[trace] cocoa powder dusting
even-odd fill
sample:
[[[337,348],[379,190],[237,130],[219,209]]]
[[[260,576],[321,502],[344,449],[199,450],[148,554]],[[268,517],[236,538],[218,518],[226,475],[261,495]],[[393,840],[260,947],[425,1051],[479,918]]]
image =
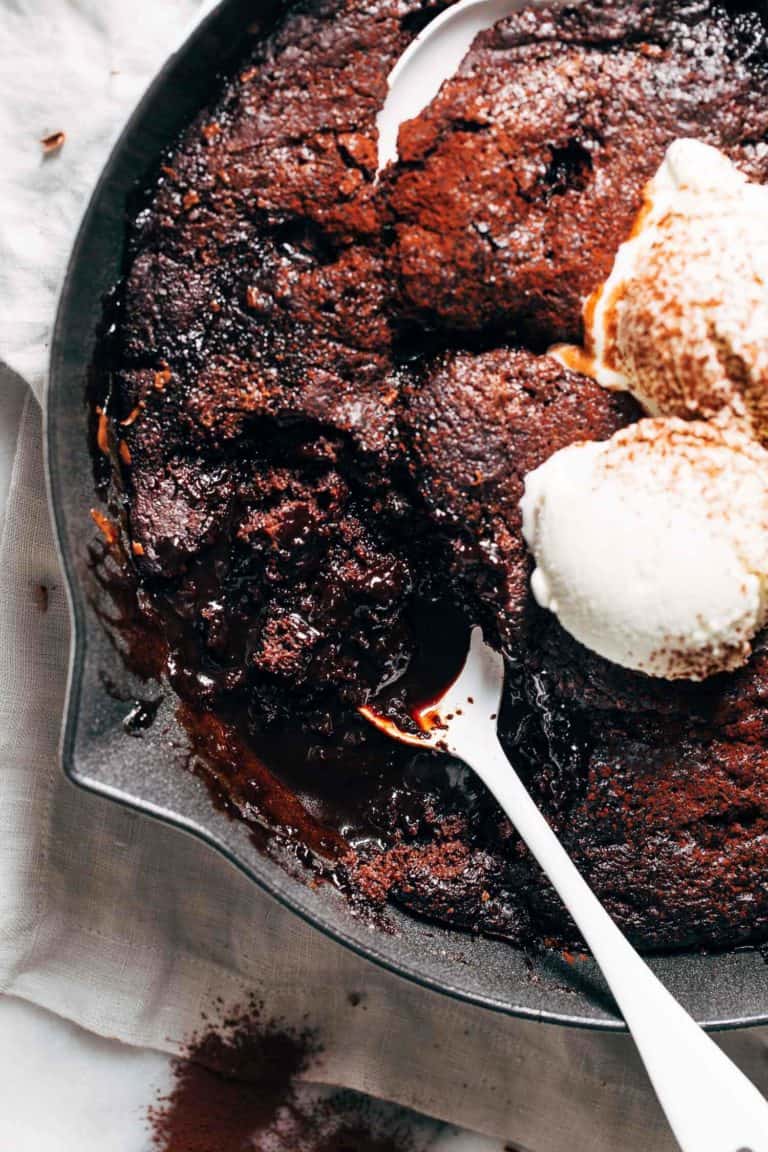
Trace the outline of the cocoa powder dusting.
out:
[[[155,1152],[412,1152],[412,1143],[402,1131],[378,1130],[363,1101],[351,1093],[342,1092],[310,1104],[298,1088],[297,1081],[319,1049],[311,1031],[297,1032],[262,1019],[259,1009],[253,1004],[246,1012],[192,1038],[186,1055],[174,1062],[174,1084],[169,1094],[149,1109],[148,1118]]]

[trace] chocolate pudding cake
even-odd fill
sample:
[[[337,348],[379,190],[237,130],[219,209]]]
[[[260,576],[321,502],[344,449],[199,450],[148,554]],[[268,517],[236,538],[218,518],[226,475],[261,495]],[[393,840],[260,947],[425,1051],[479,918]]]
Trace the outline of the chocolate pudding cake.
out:
[[[529,7],[480,35],[456,74],[422,115],[402,127],[399,152],[401,161],[388,175],[387,218],[395,237],[390,253],[400,323],[471,336],[485,329],[541,350],[556,341],[580,340],[582,301],[608,276],[618,246],[631,231],[644,188],[673,139],[690,136],[719,147],[758,181],[768,177],[763,89],[768,51],[760,5],[650,2],[613,3],[596,1],[539,11]]]
[[[394,61],[445,4],[428,0],[306,0],[281,7],[254,39],[239,67],[162,163],[129,227],[125,276],[109,305],[94,425],[101,456],[111,462],[107,496],[118,529],[100,518],[134,574],[137,610],[159,644],[158,670],[176,692],[201,770],[231,812],[255,826],[269,823],[330,872],[363,908],[395,901],[418,915],[518,942],[578,940],[558,899],[483,786],[446,757],[397,746],[365,722],[357,710],[379,698],[395,709],[438,688],[460,665],[473,624],[505,655],[508,673],[500,730],[506,750],[597,895],[635,943],[649,949],[731,945],[768,937],[768,643],[760,634],[745,667],[701,681],[665,680],[620,667],[582,646],[534,599],[520,509],[526,475],[571,444],[606,441],[644,415],[629,394],[609,390],[546,353],[553,342],[583,340],[583,300],[604,281],[643,204],[644,189],[675,139],[690,136],[722,150],[753,182],[768,183],[768,22],[763,5],[692,0],[637,0],[526,8],[478,37],[458,71],[421,115],[401,128],[400,157],[377,181],[377,118]]]

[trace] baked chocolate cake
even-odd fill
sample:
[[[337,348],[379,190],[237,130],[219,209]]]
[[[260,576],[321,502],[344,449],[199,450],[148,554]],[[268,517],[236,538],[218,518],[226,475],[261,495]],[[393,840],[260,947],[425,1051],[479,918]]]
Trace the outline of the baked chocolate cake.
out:
[[[111,304],[98,406],[98,442],[112,461],[111,499],[138,587],[138,610],[162,641],[162,671],[184,702],[182,714],[214,788],[238,815],[256,825],[275,813],[259,763],[292,807],[289,825],[298,828],[299,793],[328,835],[306,839],[353,894],[375,904],[392,898],[423,916],[517,940],[575,938],[561,905],[482,785],[439,756],[400,748],[366,725],[356,710],[383,691],[401,704],[427,669],[449,675],[475,622],[508,658],[508,679],[501,729],[506,748],[600,898],[634,940],[647,947],[722,945],[768,936],[768,652],[762,639],[746,669],[699,683],[660,681],[618,668],[583,648],[532,600],[519,506],[525,474],[574,441],[604,440],[642,415],[637,405],[542,354],[553,339],[580,339],[582,299],[604,279],[670,141],[689,134],[719,147],[756,180],[768,180],[768,34],[763,6],[700,0],[639,0],[527,9],[480,36],[455,77],[401,134],[401,159],[376,183],[376,119],[394,60],[439,8],[423,0],[304,0],[281,9],[221,91],[164,161],[129,229],[126,276]]]
[[[454,78],[446,83],[432,105],[400,132],[400,164],[388,176],[388,218],[396,234],[390,257],[398,289],[398,321],[473,335],[486,330],[543,349],[557,341],[580,341],[582,301],[607,277],[618,247],[631,231],[644,188],[674,138],[691,136],[719,147],[756,179],[768,177],[768,159],[762,147],[768,123],[761,81],[768,63],[764,18],[745,4],[631,2],[627,4],[588,2],[540,12],[528,7],[479,36]]]
[[[458,595],[472,619],[483,621],[487,636],[495,635],[509,653],[517,650],[519,631],[529,597],[530,562],[521,532],[520,502],[525,474],[542,464],[554,452],[577,440],[604,440],[640,414],[627,394],[607,392],[588,379],[562,368],[553,357],[538,356],[521,349],[500,348],[482,353],[454,352],[440,356],[430,364],[423,378],[408,382],[401,391],[400,410],[413,487],[426,508],[435,532],[449,547],[444,577],[455,580]]]

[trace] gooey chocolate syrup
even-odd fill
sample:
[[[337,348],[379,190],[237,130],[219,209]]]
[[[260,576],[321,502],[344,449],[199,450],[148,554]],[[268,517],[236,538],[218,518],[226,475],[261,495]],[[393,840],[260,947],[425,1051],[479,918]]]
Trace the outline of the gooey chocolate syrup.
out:
[[[328,737],[286,724],[256,731],[243,714],[203,710],[190,698],[180,701],[176,716],[190,741],[186,765],[205,781],[215,805],[247,823],[258,846],[265,849],[274,838],[289,845],[294,856],[323,876],[352,850],[386,846],[396,825],[410,827],[418,820],[423,794],[443,773],[438,757],[400,746],[347,709],[339,709],[337,725]],[[156,619],[158,608],[143,601],[132,567],[118,545],[95,547],[92,552],[92,602],[130,671],[143,680],[163,680],[170,662],[167,637],[178,629]],[[468,650],[469,630],[462,614],[450,605],[423,602],[408,621],[414,637],[414,655],[404,673],[384,688],[374,701],[377,711],[405,725],[415,713],[439,698],[460,672]],[[124,723],[125,731],[138,737],[151,726],[158,711],[159,697],[130,700]],[[181,686],[195,684],[194,652],[187,646],[188,665],[178,676]],[[179,674],[181,644],[173,656]],[[113,683],[106,690],[122,698]]]

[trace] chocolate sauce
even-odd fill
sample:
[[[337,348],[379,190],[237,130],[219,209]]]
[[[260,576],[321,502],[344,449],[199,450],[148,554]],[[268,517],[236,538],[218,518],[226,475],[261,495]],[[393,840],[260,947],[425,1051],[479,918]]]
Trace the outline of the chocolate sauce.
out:
[[[405,673],[376,696],[371,705],[379,714],[393,719],[411,717],[437,702],[461,673],[468,652],[470,631],[465,614],[446,602],[416,604],[409,617],[415,640],[414,655]]]
[[[205,781],[216,804],[249,824],[262,846],[273,835],[306,847],[320,861],[339,861],[349,849],[373,845],[383,847],[393,833],[395,808],[406,827],[413,827],[422,796],[444,773],[433,753],[415,754],[377,731],[352,708],[337,707],[334,726],[329,732],[310,731],[299,722],[254,727],[245,709],[232,708],[215,713],[198,707],[198,654],[180,634],[178,618],[143,597],[134,567],[119,541],[109,546],[97,541],[92,550],[92,604],[129,670],[144,680],[163,680],[169,659],[168,634],[173,641],[174,686],[186,696],[176,716],[190,738],[189,766]],[[376,698],[376,707],[402,719],[439,697],[461,671],[468,647],[469,629],[463,614],[450,604],[425,601],[416,605],[407,618],[415,653],[407,669]],[[139,735],[153,723],[162,700],[160,693],[155,698],[120,696],[134,704],[123,722],[127,734]]]
[[[400,821],[413,824],[408,802],[410,793],[421,794],[444,774],[432,753],[416,754],[378,732],[351,710],[339,716],[344,735],[308,733],[299,725],[255,732],[232,715],[225,720],[183,706],[178,717],[190,736],[195,756],[195,768],[205,779],[218,802],[250,824],[257,823],[302,842],[323,859],[338,860],[351,848],[385,844],[393,832],[393,811],[398,811]],[[375,706],[398,716],[409,714],[438,698],[461,671],[468,646],[468,628],[462,615],[450,606],[425,603],[412,618],[416,654],[405,674],[376,698]]]
[[[92,542],[89,551],[88,584],[86,589],[90,603],[106,634],[120,655],[128,671],[143,681],[159,680],[163,674],[168,659],[168,644],[158,625],[157,615],[141,597],[141,591],[134,568],[128,559],[119,536],[107,542],[100,536]]]
[[[299,739],[273,737],[262,742],[243,739],[235,726],[210,713],[197,713],[183,704],[178,711],[178,719],[189,735],[193,754],[191,765],[206,782],[213,797],[219,804],[248,823],[281,836],[295,839],[323,859],[330,861],[339,859],[348,849],[347,842],[333,829],[314,817],[282,775],[281,766],[306,762],[310,748]]]
[[[130,711],[123,720],[123,729],[128,735],[139,736],[153,724],[164,697],[160,696],[155,699],[141,699],[135,701]]]

